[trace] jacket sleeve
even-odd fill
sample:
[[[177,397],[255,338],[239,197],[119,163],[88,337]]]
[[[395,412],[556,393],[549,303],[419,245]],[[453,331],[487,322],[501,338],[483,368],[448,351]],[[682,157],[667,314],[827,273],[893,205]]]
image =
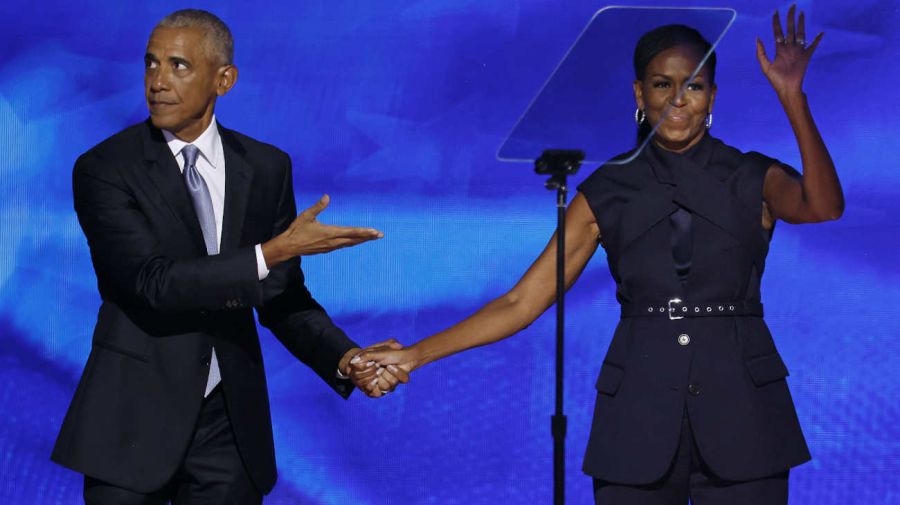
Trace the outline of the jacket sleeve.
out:
[[[260,323],[271,331],[293,355],[310,367],[331,387],[344,398],[348,397],[354,388],[351,382],[336,378],[338,363],[347,351],[357,346],[342,330],[335,325],[326,312],[313,298],[305,285],[299,256],[272,267],[268,276],[263,282],[263,302],[257,307]],[[294,198],[290,158],[284,153],[284,175],[278,202],[273,236],[283,232],[296,217],[296,206]]]
[[[164,254],[155,232],[140,204],[132,189],[112,163],[89,152],[78,158],[73,171],[73,192],[75,209],[89,246],[93,264],[103,296],[131,306],[167,313],[206,310],[231,310],[245,308],[258,304],[261,298],[261,287],[257,274],[254,247],[249,247],[218,255],[189,258],[172,258]]]

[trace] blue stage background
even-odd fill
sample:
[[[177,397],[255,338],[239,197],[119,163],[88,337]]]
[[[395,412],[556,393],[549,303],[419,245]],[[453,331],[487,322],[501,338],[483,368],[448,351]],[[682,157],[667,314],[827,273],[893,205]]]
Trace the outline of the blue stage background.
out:
[[[505,135],[601,2],[585,0],[318,1],[196,2],[220,15],[233,29],[240,80],[232,93],[219,102],[218,117],[222,124],[283,148],[293,156],[298,206],[305,207],[326,191],[333,199],[323,221],[374,226],[386,231],[382,241],[303,261],[310,289],[348,333],[364,345],[393,336],[408,344],[456,321],[511,287],[546,243],[554,226],[553,196],[527,165],[499,163],[493,155]],[[791,373],[789,383],[815,460],[791,472],[791,504],[900,504],[900,344],[898,244],[900,197],[896,144],[899,133],[895,87],[900,80],[900,10],[890,0],[800,1],[810,32],[826,31],[805,85],[814,113],[841,174],[848,206],[841,221],[812,226],[778,225],[764,283],[767,318]],[[87,248],[72,208],[70,173],[75,157],[108,136],[147,117],[142,93],[143,53],[149,31],[164,14],[189,5],[178,2],[86,2],[12,0],[0,4],[0,320],[0,504],[79,504],[81,477],[48,461],[52,444],[90,348],[92,328],[99,302]],[[551,503],[552,311],[513,339],[447,359],[416,372],[410,385],[383,400],[339,399],[263,329],[262,336],[272,404],[280,478],[268,504],[456,504]],[[744,150],[759,150],[796,166],[801,164],[790,128],[754,57],[754,37],[760,34],[771,51],[770,14],[787,3],[733,0],[739,18],[720,48],[714,134]],[[590,503],[591,481],[579,472],[595,396],[594,381],[618,314],[613,287],[601,248],[569,295],[567,348],[568,502]],[[610,104],[630,129],[633,103]],[[657,4],[724,6],[720,3],[683,1]]]

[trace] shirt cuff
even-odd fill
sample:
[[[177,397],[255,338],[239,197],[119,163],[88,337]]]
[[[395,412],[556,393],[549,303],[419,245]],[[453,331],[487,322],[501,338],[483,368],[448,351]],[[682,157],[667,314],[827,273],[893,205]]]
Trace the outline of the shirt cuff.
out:
[[[256,258],[258,279],[261,281],[265,279],[269,274],[269,270],[266,265],[265,259],[262,251],[261,244],[257,244],[255,247]]]

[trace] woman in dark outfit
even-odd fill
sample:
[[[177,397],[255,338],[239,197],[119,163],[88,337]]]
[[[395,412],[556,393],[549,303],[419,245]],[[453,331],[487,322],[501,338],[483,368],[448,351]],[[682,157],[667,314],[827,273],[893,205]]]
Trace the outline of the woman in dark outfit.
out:
[[[813,121],[801,85],[809,61],[822,35],[807,46],[802,12],[795,30],[793,6],[788,13],[787,36],[783,35],[777,11],[773,19],[776,48],[774,61],[769,61],[759,40],[757,50],[761,68],[779,97],[796,135],[803,164],[803,174],[759,153],[743,153],[708,135],[716,92],[714,54],[692,82],[687,81],[711,45],[694,29],[678,25],[663,26],[645,34],[635,50],[637,120],[643,128],[659,126],[651,142],[631,163],[602,166],[580,185],[566,216],[566,283],[572,285],[600,243],[605,248],[623,314],[600,370],[595,414],[583,470],[594,478],[595,498],[601,504],[729,504],[786,504],[788,469],[810,459],[785,380],[787,372],[763,320],[759,288],[771,234],[777,219],[792,223],[812,223],[839,218],[843,209],[843,196],[833,163]],[[361,358],[410,370],[462,350],[500,340],[526,327],[553,303],[555,291],[555,237],[514,288],[457,325],[401,350],[384,349],[365,353]]]

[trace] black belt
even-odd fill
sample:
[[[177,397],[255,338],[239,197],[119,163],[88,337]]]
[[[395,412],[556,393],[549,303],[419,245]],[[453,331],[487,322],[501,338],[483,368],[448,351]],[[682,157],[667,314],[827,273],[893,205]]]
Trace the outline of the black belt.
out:
[[[757,301],[705,302],[685,302],[677,298],[673,298],[661,304],[641,303],[637,302],[633,303],[621,304],[621,317],[667,317],[672,320],[688,317],[754,316],[763,316],[763,305]]]

